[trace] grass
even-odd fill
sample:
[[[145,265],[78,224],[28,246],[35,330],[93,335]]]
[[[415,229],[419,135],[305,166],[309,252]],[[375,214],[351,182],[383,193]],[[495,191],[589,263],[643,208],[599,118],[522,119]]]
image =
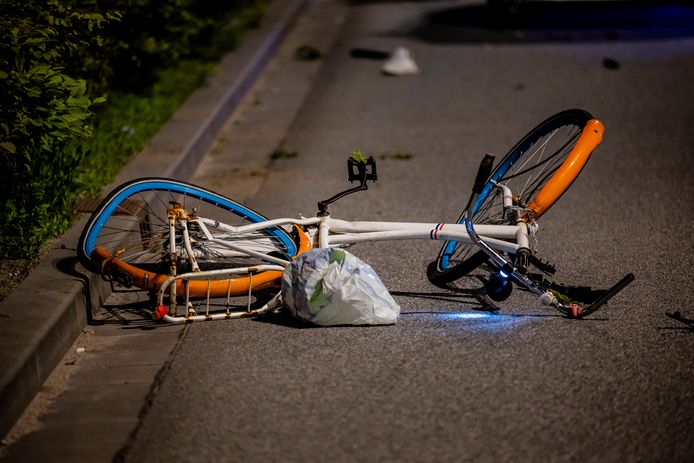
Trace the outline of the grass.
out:
[[[146,143],[173,114],[192,92],[201,86],[214,71],[221,56],[239,44],[247,30],[259,26],[267,4],[266,0],[254,0],[235,12],[221,24],[208,48],[199,50],[199,59],[182,61],[172,67],[159,70],[154,84],[149,88],[135,92],[113,91],[108,97],[106,105],[96,118],[93,138],[89,142],[89,155],[80,167],[76,181],[80,197],[98,195],[103,186],[111,182],[129,159],[143,148]]]
[[[298,152],[285,149],[286,148],[277,148],[270,154],[270,158],[274,160],[279,159],[286,159],[293,158],[298,156]]]
[[[92,196],[98,194],[102,186],[110,182],[132,155],[140,150],[194,90],[201,85],[214,69],[215,64],[198,61],[183,61],[176,67],[160,71],[158,80],[148,92],[143,94],[115,92],[109,96],[107,105],[98,116],[98,121],[94,131],[94,136],[89,142],[90,156],[82,163],[77,180],[77,184],[82,196]]]
[[[314,61],[319,60],[323,58],[323,53],[315,47],[308,45],[300,45],[295,51],[295,55],[299,60],[308,61]]]
[[[396,151],[388,152],[384,152],[379,155],[379,158],[385,160],[385,159],[404,160],[408,160],[415,156],[413,154],[408,152]]]

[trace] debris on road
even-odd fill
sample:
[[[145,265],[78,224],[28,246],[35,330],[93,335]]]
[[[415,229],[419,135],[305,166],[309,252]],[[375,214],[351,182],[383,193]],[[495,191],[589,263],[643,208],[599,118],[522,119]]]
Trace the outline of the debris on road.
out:
[[[387,75],[394,76],[398,76],[418,74],[419,72],[419,68],[411,55],[410,51],[404,47],[397,47],[391,55],[391,56],[384,64],[382,68],[382,72]]]

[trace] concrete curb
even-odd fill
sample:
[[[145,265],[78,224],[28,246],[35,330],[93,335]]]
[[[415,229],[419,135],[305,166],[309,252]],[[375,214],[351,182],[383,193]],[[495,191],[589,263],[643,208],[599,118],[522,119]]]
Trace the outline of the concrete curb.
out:
[[[85,271],[78,265],[75,251],[78,238],[85,221],[86,215],[62,237],[58,248],[50,253],[30,274],[19,287],[0,304],[0,437],[4,437],[88,322],[93,309],[103,303],[109,295],[111,289],[100,277]],[[114,185],[136,177],[161,175],[185,179],[192,175],[197,165],[214,140],[217,133],[259,76],[291,26],[311,0],[276,1],[269,6],[261,27],[248,33],[240,47],[221,61],[218,72],[205,86],[194,93],[141,152],[122,170]]]

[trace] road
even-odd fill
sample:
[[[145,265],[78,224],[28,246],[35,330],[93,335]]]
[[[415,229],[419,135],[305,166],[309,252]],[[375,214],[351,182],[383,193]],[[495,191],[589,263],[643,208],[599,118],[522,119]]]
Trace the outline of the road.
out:
[[[605,288],[630,271],[637,280],[588,320],[573,321],[541,308],[534,298],[518,291],[492,309],[478,296],[479,279],[463,278],[458,292],[445,292],[428,284],[424,270],[437,251],[436,242],[403,242],[360,245],[351,250],[374,267],[403,309],[396,326],[313,328],[284,317],[188,325],[156,388],[156,392],[121,455],[127,461],[688,461],[694,457],[694,339],[692,330],[665,315],[677,311],[694,319],[694,227],[692,174],[694,137],[694,37],[638,36],[561,40],[538,33],[507,35],[482,30],[467,34],[434,20],[470,2],[358,2],[348,5],[319,1],[305,27],[338,18],[327,33],[318,26],[304,34],[329,52],[319,63],[300,63],[288,58],[275,64],[242,112],[231,121],[195,176],[197,181],[232,194],[271,217],[315,213],[316,203],[347,186],[344,160],[355,147],[377,157],[380,180],[368,190],[331,205],[332,216],[351,219],[441,221],[455,219],[466,202],[480,157],[487,152],[501,155],[541,119],[571,106],[586,109],[605,122],[606,137],[579,179],[541,223],[540,255],[556,264],[560,281]],[[390,51],[401,44],[410,48],[422,72],[418,76],[387,77],[380,74],[381,61],[351,58],[352,47]],[[269,161],[268,152],[279,144],[297,156]]]

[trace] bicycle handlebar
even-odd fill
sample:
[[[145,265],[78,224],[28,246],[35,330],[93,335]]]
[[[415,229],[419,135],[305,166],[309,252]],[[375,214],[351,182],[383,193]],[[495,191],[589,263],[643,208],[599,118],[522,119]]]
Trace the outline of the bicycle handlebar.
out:
[[[581,318],[585,316],[589,315],[597,310],[609,300],[623,289],[635,279],[633,273],[630,273],[625,276],[611,288],[602,295],[589,306],[584,308],[579,311],[577,318]]]

